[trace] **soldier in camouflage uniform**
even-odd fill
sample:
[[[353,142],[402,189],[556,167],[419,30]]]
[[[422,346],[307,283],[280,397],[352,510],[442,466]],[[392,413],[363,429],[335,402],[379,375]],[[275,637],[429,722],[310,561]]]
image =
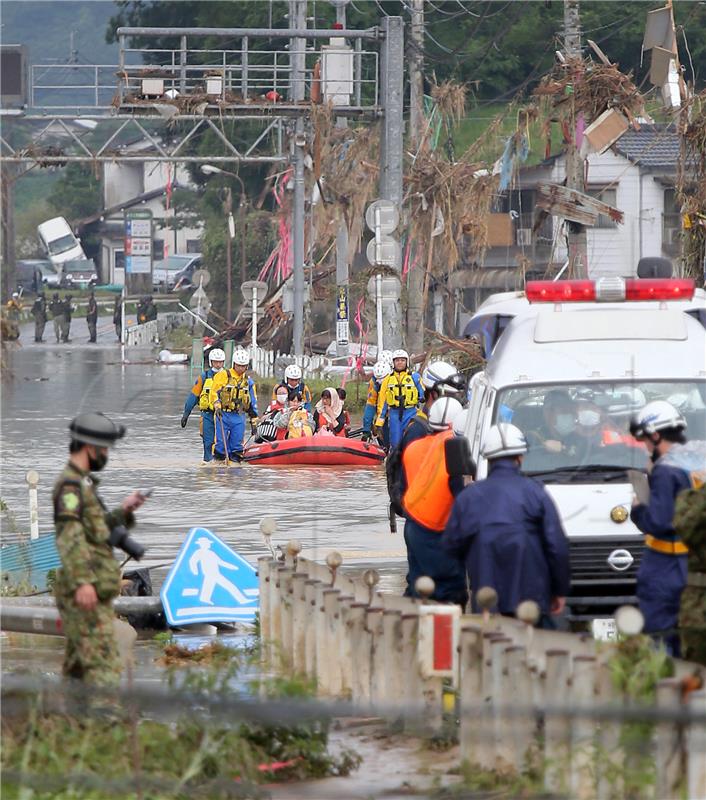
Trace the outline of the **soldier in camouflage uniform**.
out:
[[[682,655],[684,659],[706,665],[706,485],[699,488],[683,491],[677,498],[675,510],[674,525],[681,539],[689,547],[687,584],[681,596],[679,620],[679,626],[681,630]]]
[[[61,559],[61,568],[56,575],[55,594],[66,640],[66,647],[63,670],[65,676],[79,679],[96,686],[113,686],[120,681],[121,666],[117,644],[114,634],[112,600],[118,595],[120,586],[120,568],[113,555],[110,530],[117,525],[133,526],[134,512],[146,499],[138,491],[126,497],[120,508],[112,512],[106,510],[97,494],[97,480],[88,473],[101,470],[108,461],[108,448],[125,435],[124,427],[115,425],[101,413],[88,413],[76,417],[70,425],[71,437],[69,461],[54,486],[53,498],[57,548]]]

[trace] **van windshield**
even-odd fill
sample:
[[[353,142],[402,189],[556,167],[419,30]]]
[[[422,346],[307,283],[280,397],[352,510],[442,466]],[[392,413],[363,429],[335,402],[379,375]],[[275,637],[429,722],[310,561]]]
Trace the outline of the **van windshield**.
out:
[[[646,448],[629,434],[630,418],[647,403],[656,400],[667,400],[679,410],[687,421],[687,435],[690,440],[706,440],[706,381],[686,381],[677,383],[669,382],[594,383],[537,385],[505,389],[498,393],[493,422],[509,422],[521,429],[527,438],[529,449],[523,461],[523,472],[548,480],[579,482],[595,480],[597,472],[604,472],[607,480],[611,474],[624,480],[626,469],[645,469],[648,461]]]
[[[76,240],[74,236],[70,234],[64,236],[49,242],[47,245],[50,255],[56,255],[68,251],[76,246]]]

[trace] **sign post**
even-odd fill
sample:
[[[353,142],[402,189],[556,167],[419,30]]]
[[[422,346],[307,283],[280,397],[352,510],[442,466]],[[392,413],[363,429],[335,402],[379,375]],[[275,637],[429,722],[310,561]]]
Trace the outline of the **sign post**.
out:
[[[127,209],[125,213],[125,283],[128,294],[151,294],[152,288],[153,246],[153,216],[151,211],[147,209]]]

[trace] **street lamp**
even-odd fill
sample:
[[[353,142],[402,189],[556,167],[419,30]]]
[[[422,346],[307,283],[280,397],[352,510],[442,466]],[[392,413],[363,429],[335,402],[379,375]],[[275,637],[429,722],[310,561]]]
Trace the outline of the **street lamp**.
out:
[[[245,235],[245,214],[246,194],[244,182],[238,174],[210,164],[203,164],[200,171],[207,175],[223,174],[236,179],[240,183],[241,192],[239,206],[239,221],[241,233],[241,284],[247,280],[247,265]],[[228,190],[224,204],[228,227],[227,247],[226,251],[227,265],[227,295],[226,316],[229,324],[232,316],[232,302],[231,298],[232,292],[232,255],[231,246],[235,233],[232,212],[232,203],[230,190]]]

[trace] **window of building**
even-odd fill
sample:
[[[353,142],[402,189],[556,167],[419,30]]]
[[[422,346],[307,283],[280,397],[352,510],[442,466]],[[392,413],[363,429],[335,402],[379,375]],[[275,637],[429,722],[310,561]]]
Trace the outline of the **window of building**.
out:
[[[663,219],[662,244],[664,252],[673,255],[679,252],[681,240],[681,215],[674,188],[668,188],[664,190],[664,206],[662,218]]]
[[[114,250],[114,264],[116,269],[124,270],[125,266],[125,255],[123,250]]]
[[[187,254],[197,253],[201,252],[201,239],[187,239],[186,244],[186,250]]]
[[[617,200],[617,192],[615,187],[611,188],[606,188],[598,186],[588,186],[585,193],[615,208]],[[607,215],[599,214],[597,224],[593,227],[601,229],[609,229],[617,227],[617,223]]]
[[[165,245],[165,241],[162,239],[153,239],[153,260],[163,260],[165,257],[164,249]]]

